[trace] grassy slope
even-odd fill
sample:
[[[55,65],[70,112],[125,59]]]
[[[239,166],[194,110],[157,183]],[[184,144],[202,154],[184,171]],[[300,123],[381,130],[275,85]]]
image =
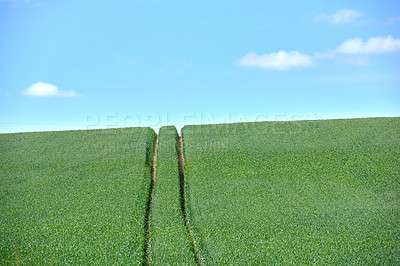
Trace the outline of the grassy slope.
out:
[[[15,264],[14,249],[18,247],[23,262],[29,264],[113,264],[141,263],[143,257],[144,225],[145,206],[150,182],[150,171],[155,133],[151,128],[131,128],[126,129],[10,134],[0,135],[0,264]]]
[[[151,210],[151,239],[152,261],[153,265],[173,265],[182,264],[186,265],[195,263],[193,255],[190,249],[190,245],[186,231],[181,211],[180,200],[180,185],[178,165],[177,139],[178,135],[175,127],[170,126],[168,127],[161,127],[159,135],[159,144],[158,148],[156,178],[154,189],[154,193]]]
[[[209,264],[233,263],[240,264],[281,263],[285,265],[302,263],[331,264],[365,263],[370,264],[400,264],[400,118],[378,118],[369,119],[255,123],[223,125],[187,126],[183,128],[184,153],[186,162],[186,191],[189,216],[203,255]]]

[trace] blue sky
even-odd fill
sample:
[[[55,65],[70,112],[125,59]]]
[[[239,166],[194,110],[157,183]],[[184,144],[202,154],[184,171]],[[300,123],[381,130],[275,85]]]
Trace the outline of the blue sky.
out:
[[[0,0],[0,132],[84,129],[131,126],[150,126],[156,129],[171,123],[179,128],[186,124],[233,122],[390,116],[400,116],[400,8],[396,0],[368,1],[251,1],[113,0],[90,1]]]

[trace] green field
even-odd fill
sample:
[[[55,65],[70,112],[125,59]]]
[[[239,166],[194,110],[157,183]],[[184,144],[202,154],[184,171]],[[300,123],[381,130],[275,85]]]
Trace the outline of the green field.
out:
[[[151,211],[151,247],[152,263],[155,265],[169,265],[182,264],[186,265],[195,264],[194,256],[190,248],[190,243],[186,231],[183,217],[182,217],[180,197],[180,183],[178,165],[178,149],[177,145],[178,133],[174,126],[160,128],[159,135],[159,143],[157,155],[157,162],[156,179]]]
[[[377,264],[400,265],[400,118],[365,119],[287,122],[248,123],[219,125],[185,126],[182,130],[186,168],[186,193],[187,207],[191,224],[200,247],[201,254],[207,264],[217,265],[226,264],[284,264]]]
[[[154,154],[156,134],[149,128],[135,128],[55,132],[0,134],[0,265],[94,265],[134,265],[150,263],[154,265],[216,265],[323,264],[400,265],[400,118],[369,118],[361,119],[246,123],[211,125],[185,126],[182,131],[184,161],[176,128],[172,126],[161,127],[158,138],[158,148]]]
[[[140,264],[143,259],[145,210],[150,182],[150,172],[155,134],[151,128],[133,128],[125,129],[11,134],[0,134],[0,265],[14,265],[20,262],[30,265],[61,264],[79,265],[108,264]]]

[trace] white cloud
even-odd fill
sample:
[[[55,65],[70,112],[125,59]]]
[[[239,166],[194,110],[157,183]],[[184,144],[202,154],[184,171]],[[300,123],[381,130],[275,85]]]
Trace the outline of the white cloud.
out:
[[[251,52],[236,61],[237,64],[244,67],[251,67],[267,69],[287,70],[291,68],[312,66],[316,61],[325,59],[332,60],[342,64],[350,64],[362,66],[369,65],[370,63],[370,55],[377,54],[400,52],[400,39],[396,39],[390,35],[386,37],[372,37],[364,42],[359,38],[350,39],[345,41],[335,49],[320,53],[321,52],[315,52],[313,56],[294,51],[288,52],[282,50],[275,53],[260,55]]]
[[[346,54],[377,54],[393,52],[400,51],[400,39],[395,39],[390,35],[386,37],[373,37],[364,42],[359,38],[350,39],[344,42],[336,49],[337,53]]]
[[[71,97],[78,96],[78,94],[72,90],[68,91],[59,90],[56,86],[48,83],[42,82],[41,81],[36,83],[29,86],[23,93],[23,94],[28,96],[45,97]]]
[[[315,20],[327,20],[331,22],[329,23],[336,24],[344,24],[348,23],[355,22],[357,18],[361,16],[361,13],[357,10],[345,9],[341,9],[343,10],[339,10],[333,14],[329,14],[323,13],[319,14],[314,17]]]
[[[369,56],[373,54],[379,54],[395,52],[400,52],[400,39],[396,39],[389,35],[390,36],[384,37],[372,37],[365,42],[363,42],[360,38],[356,38],[347,40],[337,47],[336,49],[328,51],[324,53],[315,53],[315,59],[335,59],[339,63],[351,64],[360,65],[370,65]]]
[[[334,24],[345,23],[349,23],[354,21],[361,15],[359,11],[355,10],[352,10],[345,9],[337,11],[335,14],[333,14],[331,22]]]
[[[258,55],[255,53],[249,53],[237,61],[237,64],[244,67],[253,67],[267,69],[287,70],[291,68],[300,67],[307,67],[313,65],[314,62],[313,57],[296,51],[287,52],[282,50],[275,53],[266,54],[262,55]]]

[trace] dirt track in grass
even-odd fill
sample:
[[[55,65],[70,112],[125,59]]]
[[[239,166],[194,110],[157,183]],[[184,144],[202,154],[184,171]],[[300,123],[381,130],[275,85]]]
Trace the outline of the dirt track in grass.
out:
[[[157,155],[158,141],[158,137],[156,137],[154,141],[154,145],[153,156],[151,171],[151,183],[149,189],[148,199],[146,207],[145,224],[145,235],[144,252],[143,265],[151,265],[151,256],[150,237],[150,233],[151,227],[150,229],[151,220],[150,222],[151,212],[151,206],[153,198],[154,192],[154,187],[156,175]]]
[[[193,232],[191,228],[189,219],[187,213],[186,205],[185,184],[185,178],[184,165],[185,163],[183,153],[183,146],[182,137],[178,137],[178,153],[179,165],[180,187],[180,192],[181,208],[187,233],[188,234],[191,245],[192,252],[194,253],[195,260],[197,265],[204,265],[197,242],[196,241]]]

